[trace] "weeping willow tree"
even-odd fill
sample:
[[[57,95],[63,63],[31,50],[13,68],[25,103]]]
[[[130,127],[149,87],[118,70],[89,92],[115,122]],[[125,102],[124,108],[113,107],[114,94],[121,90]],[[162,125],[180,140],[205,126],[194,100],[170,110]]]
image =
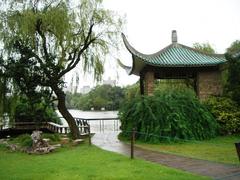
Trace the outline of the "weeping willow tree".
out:
[[[38,78],[30,77],[36,81],[40,87],[50,87],[53,91],[57,98],[58,102],[57,106],[59,111],[66,120],[70,128],[73,139],[79,138],[79,130],[74,119],[67,109],[65,103],[65,94],[63,90],[64,83],[63,79],[64,75],[71,71],[81,62],[83,71],[89,71],[93,73],[95,80],[100,80],[103,73],[104,56],[117,47],[117,42],[122,23],[121,19],[112,12],[103,8],[102,0],[83,0],[79,1],[45,0],[33,0],[20,1],[15,0],[11,1],[5,1],[4,7],[1,13],[1,40],[4,45],[4,57],[5,61],[11,59],[15,62],[21,61],[26,62],[30,61],[37,74],[43,75]],[[21,80],[21,73],[19,75]]]

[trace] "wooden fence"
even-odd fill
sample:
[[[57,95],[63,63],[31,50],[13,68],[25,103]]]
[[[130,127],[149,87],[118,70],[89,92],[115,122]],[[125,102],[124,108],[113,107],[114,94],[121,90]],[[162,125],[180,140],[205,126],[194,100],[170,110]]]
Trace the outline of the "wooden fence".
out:
[[[0,124],[0,131],[6,130],[9,129],[22,130],[41,129],[47,129],[52,132],[56,133],[65,134],[69,133],[70,131],[69,127],[67,126],[60,125],[52,122],[10,122],[5,124],[3,123]],[[89,133],[90,126],[87,122],[87,121],[81,119],[77,119],[76,122],[79,128],[80,132],[81,135],[85,135]]]

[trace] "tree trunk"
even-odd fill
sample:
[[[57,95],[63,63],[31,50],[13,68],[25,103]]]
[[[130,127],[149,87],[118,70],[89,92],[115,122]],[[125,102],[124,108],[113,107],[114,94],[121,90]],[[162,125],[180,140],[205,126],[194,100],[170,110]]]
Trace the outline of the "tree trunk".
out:
[[[77,125],[75,120],[72,115],[71,115],[66,107],[65,100],[65,94],[59,87],[55,86],[51,88],[53,89],[53,90],[57,96],[58,100],[58,109],[61,114],[65,120],[66,120],[68,124],[70,129],[70,133],[71,133],[73,139],[77,139],[80,138],[80,134],[79,129]]]

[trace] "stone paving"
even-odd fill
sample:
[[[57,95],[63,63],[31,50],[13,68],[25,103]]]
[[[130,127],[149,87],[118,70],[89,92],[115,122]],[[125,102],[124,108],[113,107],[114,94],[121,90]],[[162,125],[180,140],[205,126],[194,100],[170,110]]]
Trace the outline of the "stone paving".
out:
[[[224,180],[240,180],[240,166],[228,165],[229,164],[216,163],[204,160],[195,159],[171,154],[156,152],[136,147],[135,146],[134,156],[138,158],[157,163],[178,169],[201,175],[206,176],[212,177],[213,179]],[[118,132],[107,132],[103,133],[96,133],[92,139],[92,143],[101,148],[106,150],[115,152],[130,156],[130,145],[120,142],[117,138]]]

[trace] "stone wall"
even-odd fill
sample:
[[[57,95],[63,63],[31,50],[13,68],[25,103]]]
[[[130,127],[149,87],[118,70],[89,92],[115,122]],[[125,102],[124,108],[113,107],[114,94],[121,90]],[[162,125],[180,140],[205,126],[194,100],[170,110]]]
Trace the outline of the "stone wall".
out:
[[[149,71],[145,73],[144,78],[144,94],[147,95],[153,95],[154,85],[154,72],[150,71]]]
[[[219,71],[201,71],[203,72],[198,72],[197,77],[197,93],[200,100],[203,100],[212,95],[221,95],[223,90],[223,89],[221,81],[221,72]]]

